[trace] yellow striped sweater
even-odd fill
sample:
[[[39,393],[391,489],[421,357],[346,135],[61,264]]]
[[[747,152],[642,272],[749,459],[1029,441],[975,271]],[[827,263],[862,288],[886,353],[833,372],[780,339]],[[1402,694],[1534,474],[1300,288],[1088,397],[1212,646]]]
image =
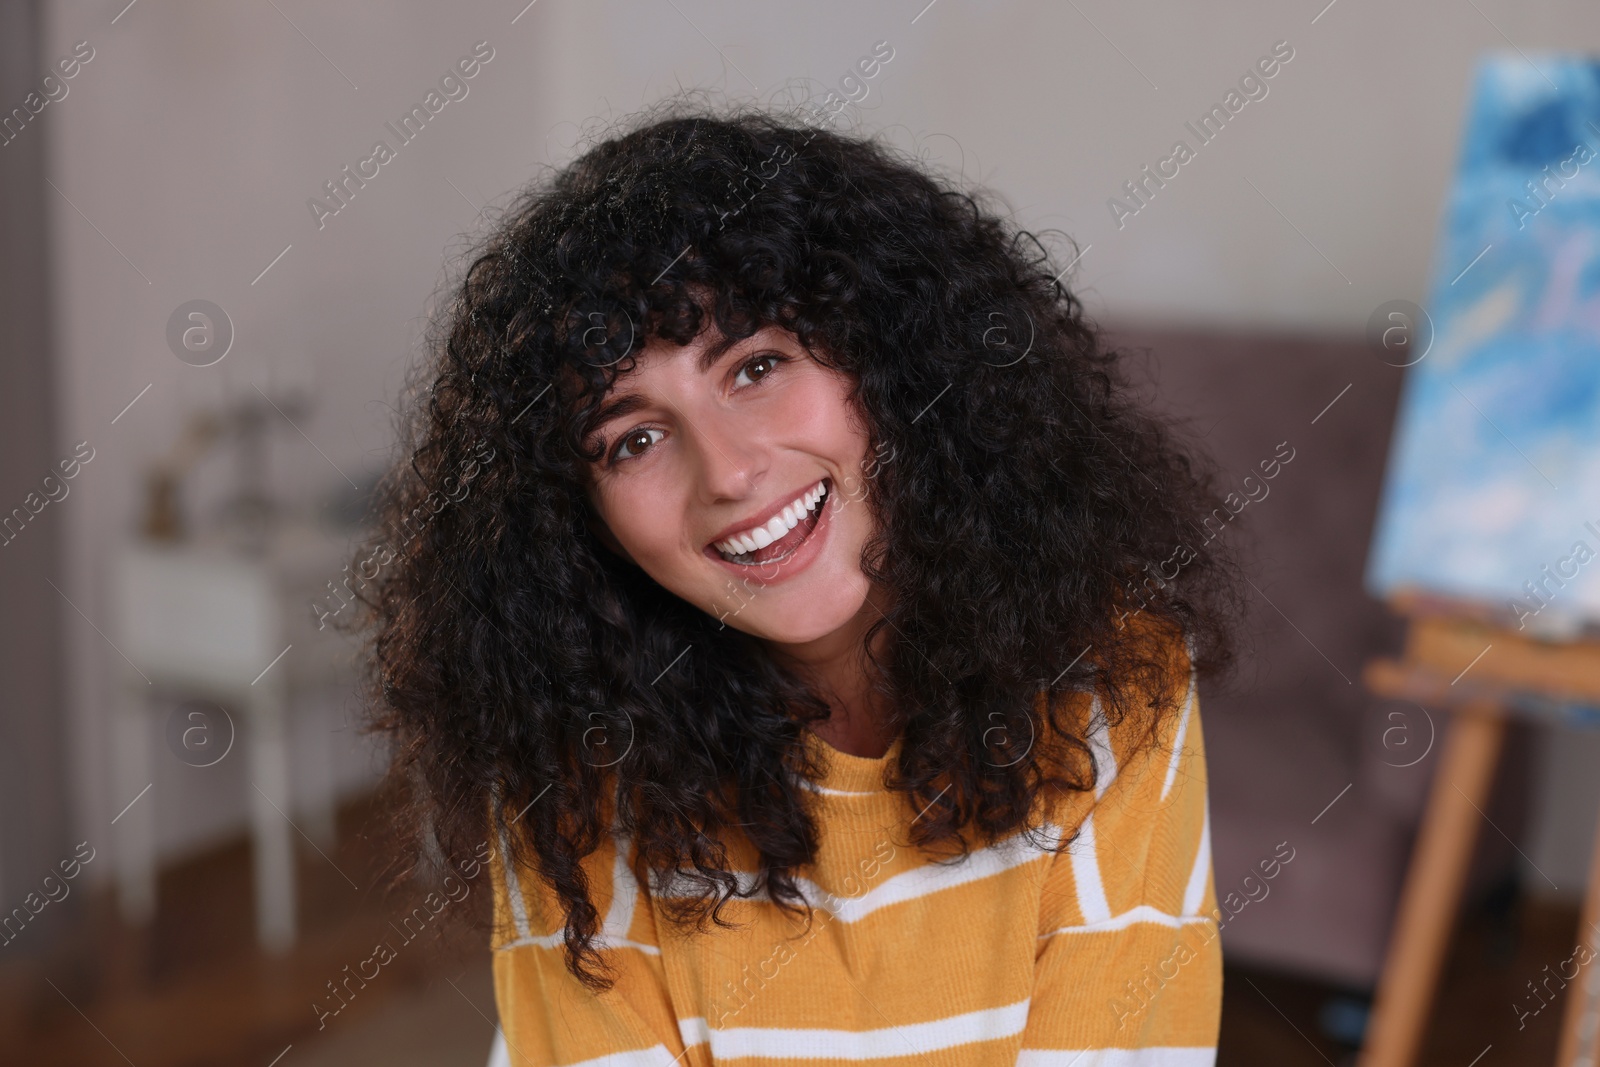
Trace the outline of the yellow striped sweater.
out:
[[[829,768],[819,783],[820,855],[800,883],[815,910],[809,929],[762,897],[731,900],[724,913],[739,927],[686,933],[657,913],[656,897],[671,887],[639,884],[630,869],[628,843],[616,837],[584,861],[593,901],[605,917],[598,946],[616,971],[615,987],[597,997],[566,972],[561,949],[562,914],[553,893],[528,870],[507,872],[495,854],[494,976],[503,1037],[512,1064],[598,1067],[829,1064],[1073,1067],[1198,1067],[1214,1063],[1221,1007],[1222,965],[1212,876],[1205,757],[1193,674],[1153,741],[1133,716],[1109,728],[1094,697],[1074,704],[1102,770],[1095,789],[1053,801],[1049,824],[1056,839],[1082,826],[1070,849],[1052,854],[1010,837],[954,863],[935,863],[908,844],[909,804],[881,784],[901,742],[877,760],[840,753],[808,733]],[[730,861],[751,869],[754,852],[729,844]]]

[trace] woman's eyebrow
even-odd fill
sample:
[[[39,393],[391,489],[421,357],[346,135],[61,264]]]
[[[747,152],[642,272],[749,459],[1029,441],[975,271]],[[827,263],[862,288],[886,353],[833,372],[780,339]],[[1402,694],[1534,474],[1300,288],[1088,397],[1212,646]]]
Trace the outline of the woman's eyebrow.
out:
[[[708,344],[698,357],[696,362],[697,370],[701,373],[707,373],[731,349],[740,344],[753,339],[755,335],[747,338],[730,338],[725,336],[714,343]]]
[[[600,407],[591,421],[591,426],[597,429],[612,419],[631,413],[647,405],[648,401],[640,395],[633,392],[615,396]],[[696,358],[696,365],[698,373],[707,373],[735,347],[753,341],[757,335],[743,338],[732,338],[724,337],[706,346]]]
[[[635,393],[627,393],[612,398],[597,411],[590,422],[591,428],[597,430],[612,419],[629,414],[647,405],[647,401],[642,395]]]

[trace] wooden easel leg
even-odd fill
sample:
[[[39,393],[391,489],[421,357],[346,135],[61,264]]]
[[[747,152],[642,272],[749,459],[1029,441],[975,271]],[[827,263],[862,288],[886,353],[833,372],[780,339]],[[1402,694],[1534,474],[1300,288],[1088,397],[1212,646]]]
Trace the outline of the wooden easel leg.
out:
[[[1407,875],[1359,1067],[1410,1067],[1421,1043],[1449,937],[1457,914],[1467,872],[1502,745],[1504,724],[1498,707],[1469,704],[1452,717]]]
[[[1596,836],[1577,936],[1578,943],[1588,947],[1595,957],[1578,968],[1578,974],[1573,978],[1564,1015],[1563,1030],[1557,1061],[1558,1067],[1596,1067],[1600,1062],[1600,826]],[[1575,953],[1575,963],[1583,958]]]

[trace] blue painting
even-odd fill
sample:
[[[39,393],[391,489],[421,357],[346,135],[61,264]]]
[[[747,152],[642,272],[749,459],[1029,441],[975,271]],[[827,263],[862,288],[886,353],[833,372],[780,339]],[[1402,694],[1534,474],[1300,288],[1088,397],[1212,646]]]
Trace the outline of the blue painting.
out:
[[[1523,631],[1560,631],[1600,620],[1600,61],[1593,57],[1510,53],[1486,55],[1477,66],[1455,181],[1441,217],[1425,320],[1432,319],[1431,347],[1421,326],[1406,377],[1365,584],[1379,598],[1408,588],[1492,606]]]

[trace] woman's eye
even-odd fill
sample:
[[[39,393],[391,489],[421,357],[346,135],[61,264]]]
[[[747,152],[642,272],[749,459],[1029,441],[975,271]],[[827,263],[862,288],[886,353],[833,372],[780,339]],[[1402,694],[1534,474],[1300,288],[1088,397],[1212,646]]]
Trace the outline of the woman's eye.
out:
[[[638,429],[628,433],[620,440],[613,454],[613,459],[623,459],[632,458],[638,455],[660,439],[651,435],[660,435],[662,431],[651,429]]]
[[[736,383],[743,384],[752,384],[769,374],[779,363],[783,361],[783,357],[770,354],[763,354],[755,357],[745,363],[736,377]],[[748,379],[744,383],[740,379]]]

